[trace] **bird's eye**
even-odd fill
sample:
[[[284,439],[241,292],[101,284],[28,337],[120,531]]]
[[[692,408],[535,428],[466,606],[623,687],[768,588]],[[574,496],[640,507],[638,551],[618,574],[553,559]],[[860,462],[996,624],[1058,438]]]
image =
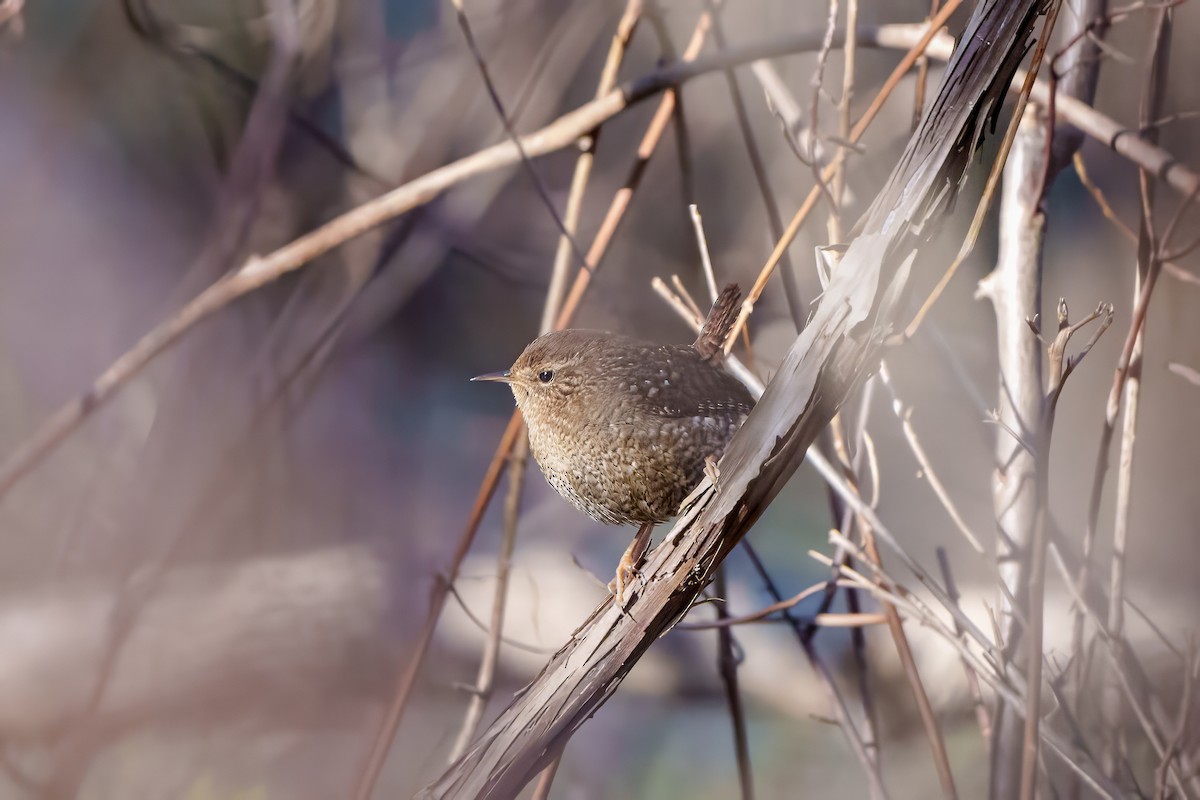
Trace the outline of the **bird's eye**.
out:
[[[550,383],[553,379],[555,373],[551,370],[544,370],[538,373],[538,378],[540,382],[545,383]]]

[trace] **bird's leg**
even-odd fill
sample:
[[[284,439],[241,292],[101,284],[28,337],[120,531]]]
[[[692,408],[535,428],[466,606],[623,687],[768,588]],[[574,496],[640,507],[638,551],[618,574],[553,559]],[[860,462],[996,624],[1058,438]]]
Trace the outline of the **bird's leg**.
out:
[[[647,552],[650,541],[654,523],[648,522],[641,525],[638,532],[624,553],[619,563],[614,579],[609,585],[609,590],[615,595],[618,606],[624,608],[624,592],[630,581],[635,576],[644,584],[644,578],[636,571],[636,566]]]

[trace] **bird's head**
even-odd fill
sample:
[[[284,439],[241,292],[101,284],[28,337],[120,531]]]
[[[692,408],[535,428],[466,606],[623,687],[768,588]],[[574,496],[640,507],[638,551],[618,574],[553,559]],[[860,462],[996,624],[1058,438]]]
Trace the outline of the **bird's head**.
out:
[[[604,342],[612,335],[600,331],[580,330],[564,330],[546,334],[530,343],[507,371],[476,376],[472,381],[495,381],[509,384],[528,424],[535,425],[561,409],[580,406],[596,398],[602,383],[595,371],[604,363]]]

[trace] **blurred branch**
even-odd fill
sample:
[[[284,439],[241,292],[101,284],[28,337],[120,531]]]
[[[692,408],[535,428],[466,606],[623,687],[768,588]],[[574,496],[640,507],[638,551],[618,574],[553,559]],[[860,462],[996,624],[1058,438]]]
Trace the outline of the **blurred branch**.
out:
[[[394,642],[382,636],[395,590],[386,555],[359,546],[343,546],[232,563],[172,568],[163,573],[133,622],[106,690],[91,719],[81,719],[107,646],[107,621],[121,601],[120,592],[101,580],[75,581],[26,590],[0,601],[0,735],[11,741],[31,742],[113,725],[134,725],[163,719],[206,718],[239,713],[247,701],[288,706],[320,697],[320,689],[355,686],[375,692],[384,666],[395,660]],[[36,638],[18,635],[21,630],[38,630]],[[349,664],[344,654],[353,652],[359,656]]]
[[[1125,560],[1128,546],[1133,466],[1139,407],[1147,309],[1147,304],[1161,269],[1161,244],[1154,220],[1155,182],[1143,169],[1138,173],[1141,204],[1136,271],[1132,295],[1134,304],[1143,309],[1140,324],[1136,313],[1128,335],[1133,340],[1120,359],[1127,365],[1122,376],[1120,361],[1106,409],[1105,425],[1101,438],[1103,461],[1107,462],[1107,444],[1111,441],[1113,424],[1122,404],[1113,402],[1117,392],[1124,391],[1124,408],[1114,514],[1113,545],[1107,626],[1110,634],[1119,641],[1124,635]],[[1173,12],[1169,7],[1158,10],[1153,23],[1139,114],[1142,125],[1146,126],[1161,115],[1166,92],[1173,19]],[[1121,691],[1110,671],[1105,671],[1101,709],[1107,736],[1103,766],[1114,777],[1121,712]],[[1098,455],[1092,503],[1089,509],[1087,536],[1093,536],[1095,531],[1091,509],[1099,505],[1098,485],[1102,484],[1104,470]],[[1151,141],[1157,142],[1158,128],[1152,127],[1143,134]],[[1175,774],[1176,786],[1186,795]],[[1146,303],[1140,301],[1144,290]]]
[[[1,0],[0,5],[0,34],[7,34],[19,39],[24,34],[24,21],[22,16],[25,0]]]

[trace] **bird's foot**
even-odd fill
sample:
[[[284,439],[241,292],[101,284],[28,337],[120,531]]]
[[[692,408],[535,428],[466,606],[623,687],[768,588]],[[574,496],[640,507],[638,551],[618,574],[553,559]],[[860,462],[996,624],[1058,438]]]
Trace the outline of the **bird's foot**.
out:
[[[609,592],[614,595],[616,604],[624,613],[628,613],[626,591],[632,583],[636,582],[639,590],[644,590],[648,584],[645,577],[636,567],[636,560],[628,550],[620,561],[614,578],[608,584]]]
[[[643,574],[637,570],[637,566],[648,550],[653,527],[653,523],[643,523],[637,534],[624,553],[620,561],[614,578],[608,585],[609,590],[615,597],[616,604],[622,612],[627,613],[625,592],[635,578],[640,590],[644,590],[648,584]]]

